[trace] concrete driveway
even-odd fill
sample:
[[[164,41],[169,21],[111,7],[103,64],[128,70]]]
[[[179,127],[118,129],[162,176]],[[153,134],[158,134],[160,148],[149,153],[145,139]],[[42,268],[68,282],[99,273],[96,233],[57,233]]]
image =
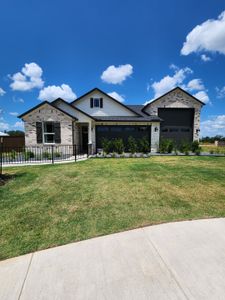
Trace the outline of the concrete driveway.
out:
[[[225,219],[216,219],[179,222],[152,226],[97,238],[54,248],[0,262],[0,299],[25,299],[29,300],[42,299],[131,299],[174,299],[225,299]]]

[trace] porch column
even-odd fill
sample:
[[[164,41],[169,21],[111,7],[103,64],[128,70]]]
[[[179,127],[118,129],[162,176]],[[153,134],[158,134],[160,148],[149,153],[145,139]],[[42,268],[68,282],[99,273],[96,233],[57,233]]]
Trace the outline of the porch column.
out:
[[[92,143],[93,145],[92,136],[92,124],[90,121],[88,124],[88,154],[91,155],[92,153]]]

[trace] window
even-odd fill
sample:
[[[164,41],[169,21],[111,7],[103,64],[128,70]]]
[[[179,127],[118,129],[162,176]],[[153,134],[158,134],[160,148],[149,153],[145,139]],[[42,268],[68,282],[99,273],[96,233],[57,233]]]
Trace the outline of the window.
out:
[[[178,128],[170,128],[170,132],[178,132],[179,131]]]
[[[162,132],[168,132],[168,128],[162,128]]]
[[[100,99],[99,98],[95,98],[93,99],[94,103],[94,107],[100,107]]]
[[[128,132],[132,131],[135,131],[135,127],[127,126],[129,127],[125,127],[125,131],[130,131]]]
[[[183,128],[182,127],[181,132],[190,132],[190,129],[188,128]]]
[[[138,131],[147,131],[148,129],[148,127],[146,126],[140,126],[142,127],[138,127]]]
[[[54,122],[44,122],[43,125],[43,137],[44,143],[51,144],[55,143],[55,137]]]
[[[111,132],[121,132],[122,131],[122,127],[118,126],[114,126],[116,127],[111,127]]]

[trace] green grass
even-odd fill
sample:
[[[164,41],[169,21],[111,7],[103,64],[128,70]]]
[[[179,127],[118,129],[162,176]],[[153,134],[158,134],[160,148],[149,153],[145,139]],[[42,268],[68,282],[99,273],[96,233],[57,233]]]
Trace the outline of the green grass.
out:
[[[213,151],[214,154],[225,154],[225,146],[218,146],[218,147],[213,144],[203,144],[202,143],[201,148],[203,152],[207,152],[210,153],[210,151]]]
[[[5,169],[5,172],[15,177],[4,186],[0,187],[0,259],[11,257],[46,248],[71,242],[151,224],[180,220],[225,216],[225,157],[153,157],[146,159],[92,159],[82,162],[59,165],[17,167]]]

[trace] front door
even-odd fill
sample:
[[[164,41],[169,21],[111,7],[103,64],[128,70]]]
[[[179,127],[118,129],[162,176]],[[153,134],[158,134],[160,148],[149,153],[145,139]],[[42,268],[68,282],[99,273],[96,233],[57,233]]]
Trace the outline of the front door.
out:
[[[82,146],[81,144],[82,148],[82,151],[86,153],[88,149],[88,126],[82,126]]]

